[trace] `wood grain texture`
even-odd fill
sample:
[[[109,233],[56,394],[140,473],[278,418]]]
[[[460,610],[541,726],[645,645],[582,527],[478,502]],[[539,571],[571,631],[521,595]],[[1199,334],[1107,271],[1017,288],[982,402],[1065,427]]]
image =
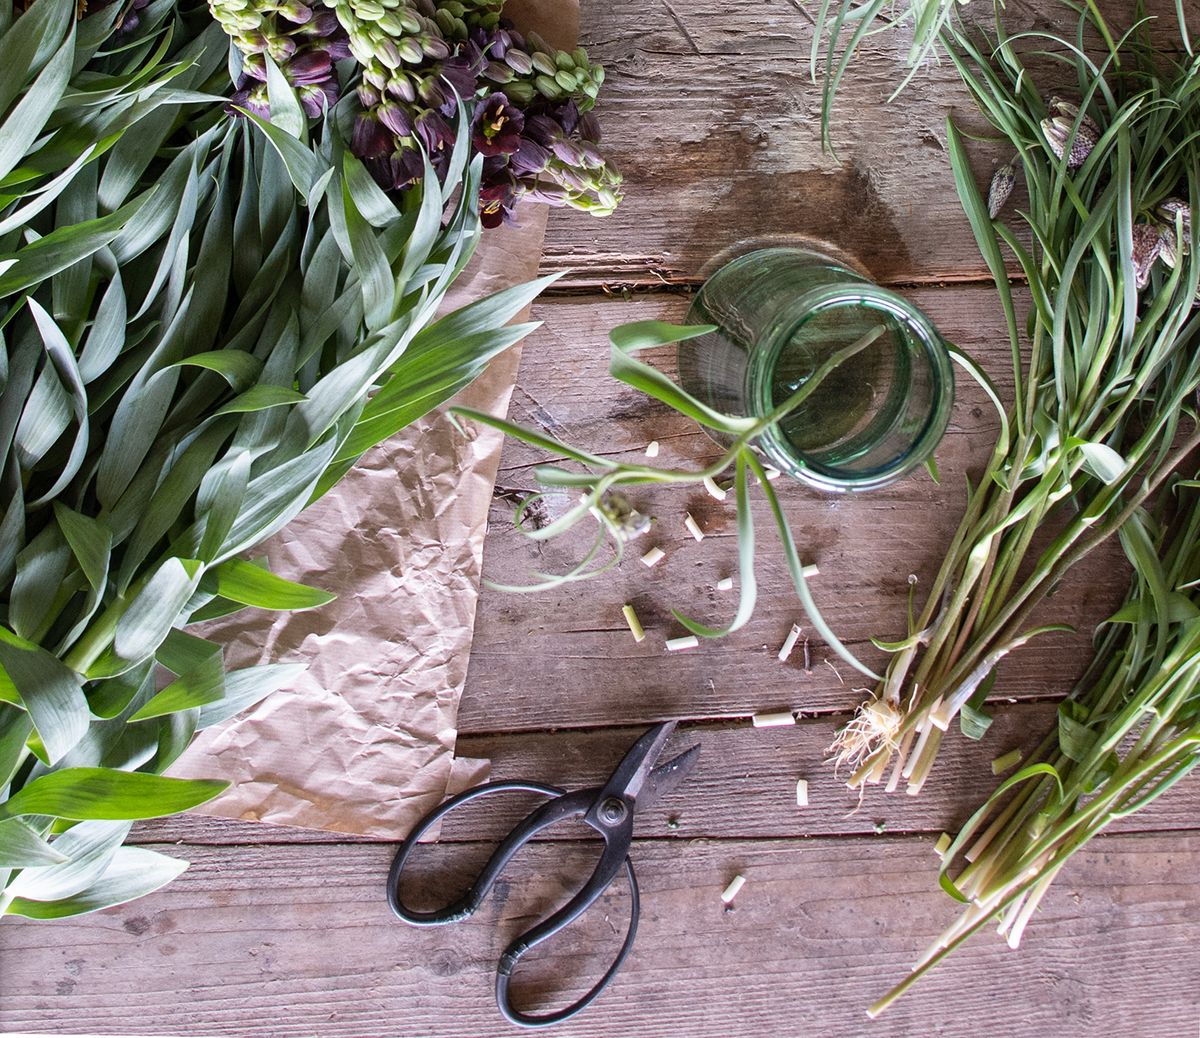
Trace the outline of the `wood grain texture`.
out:
[[[736,606],[736,592],[716,592],[714,584],[737,566],[733,503],[713,500],[703,491],[657,488],[628,495],[641,511],[658,517],[652,533],[636,541],[620,567],[597,579],[524,596],[484,588],[459,728],[465,732],[646,722],[664,716],[727,717],[786,707],[810,711],[846,711],[861,701],[866,681],[830,652],[814,634],[809,646],[811,673],[803,670],[803,645],[785,665],[776,656],[793,621],[807,627],[763,502],[757,509],[759,602],[753,619],[742,631],[694,650],[667,654],[663,640],[684,633],[669,612],[677,607],[707,623],[728,621]],[[803,556],[822,570],[812,584],[816,601],[835,632],[869,663],[880,667],[885,659],[869,639],[903,637],[910,573],[918,576],[917,595],[930,584],[962,513],[967,475],[977,475],[993,446],[998,425],[991,404],[970,379],[962,375],[948,433],[938,452],[941,486],[922,471],[886,489],[860,495],[826,495],[782,479],[776,483]],[[656,297],[625,302],[586,298],[534,307],[547,324],[526,346],[510,417],[598,453],[638,458],[651,438],[662,444],[661,464],[691,466],[718,451],[697,425],[608,377],[607,331],[622,320],[684,320],[687,300]],[[1002,663],[996,692],[1003,699],[1065,695],[1083,665],[1093,626],[1110,614],[1125,592],[1127,570],[1118,547],[1113,544],[1078,567],[1040,613],[1042,620],[1077,624],[1076,635],[1054,634],[1034,641]],[[591,531],[568,543],[532,542],[512,527],[513,502],[537,487],[531,468],[548,457],[537,449],[506,442],[484,560],[484,581],[524,584],[532,571],[565,572],[590,543]],[[960,285],[910,293],[946,335],[981,361],[1007,395],[1012,383],[1002,320],[993,288]],[[622,604],[632,602],[649,635],[636,645],[621,615]],[[638,559],[654,543],[669,555],[650,571]],[[688,510],[709,536],[697,545],[682,525]],[[669,349],[655,359],[668,372],[675,366]],[[547,507],[562,510],[562,498]]]
[[[1146,1038],[1180,1038],[1196,1029],[1194,978],[1200,963],[1191,910],[1200,876],[1200,836],[1123,836],[1102,838],[1074,859],[1046,900],[1017,955],[990,932],[978,936],[888,1014],[869,1025],[862,1008],[897,980],[955,911],[933,880],[928,839],[670,840],[641,842],[634,848],[644,907],[635,951],[615,984],[585,1015],[555,1030],[559,1035],[623,1035],[632,1038],[772,1034],[837,1038],[911,1038],[917,1034],[1082,1038],[1121,1033]],[[492,975],[499,950],[543,911],[545,895],[562,898],[588,862],[587,847],[539,844],[527,849],[475,919],[455,927],[414,931],[391,918],[382,894],[391,849],[378,845],[311,848],[224,848],[192,852],[193,868],[171,887],[145,901],[51,928],[7,923],[0,1029],[282,1038],[381,1035],[469,1038],[512,1034],[492,1006]],[[627,915],[623,891],[608,900],[538,952],[525,986],[538,996],[576,997],[612,954]],[[440,846],[418,863],[423,875],[448,884],[466,879],[464,847]],[[719,892],[736,872],[748,878],[732,912],[723,912]],[[441,887],[428,880],[406,895],[422,903]],[[541,876],[536,890],[521,877]]]
[[[930,63],[895,102],[887,100],[904,74],[905,33],[885,33],[865,41],[838,94],[835,110],[835,157],[822,152],[820,141],[821,88],[809,78],[813,4],[805,0],[613,0],[583,5],[582,42],[609,73],[598,112],[604,123],[606,152],[625,177],[625,200],[614,215],[579,232],[570,213],[552,213],[544,264],[547,270],[570,270],[554,291],[627,286],[652,289],[697,283],[719,254],[736,243],[771,235],[802,235],[832,240],[858,257],[877,278],[890,284],[987,279],[987,274],[956,196],[945,148],[947,116],[970,132],[991,137],[951,62]],[[1004,16],[1010,29],[1051,27],[1046,3],[1008,0]],[[1009,155],[985,144],[972,145],[972,161],[982,185]],[[988,25],[993,5],[981,3],[960,7],[961,16]],[[1126,0],[1104,2],[1116,25],[1127,25],[1131,5]],[[1048,92],[1064,87],[1059,73],[1048,78]]]
[[[795,727],[755,729],[748,721],[695,723],[681,726],[671,746],[678,751],[696,742],[702,748],[694,771],[672,796],[637,820],[637,836],[647,839],[674,837],[726,839],[932,834],[956,830],[1000,782],[991,772],[991,761],[1014,748],[1029,754],[1057,722],[1054,703],[999,704],[988,740],[975,743],[954,730],[947,738],[933,776],[919,797],[885,793],[881,787],[869,787],[862,801],[836,777],[826,757],[840,718],[804,716]],[[462,737],[458,745],[460,754],[491,759],[493,779],[532,779],[572,788],[601,782],[641,732],[641,728],[604,727],[553,732],[511,732]],[[342,842],[338,834],[234,822],[224,819],[185,816],[140,824],[133,839],[143,843],[177,841],[186,844]],[[1200,782],[1191,778],[1146,809],[1114,826],[1116,832],[1200,829]],[[440,839],[455,842],[476,840],[485,825],[511,825],[533,801],[514,797],[466,805],[447,820]],[[800,777],[809,782],[810,807],[797,809],[794,782]],[[552,838],[569,838],[574,834],[550,832]]]
[[[915,798],[869,789],[862,804],[833,775],[824,751],[865,685],[813,639],[807,673],[801,648],[785,666],[774,655],[799,611],[768,528],[761,526],[759,611],[744,632],[691,653],[663,653],[675,605],[711,620],[729,617],[735,602],[712,586],[734,563],[732,510],[701,494],[666,493],[643,501],[659,520],[643,547],[659,542],[670,556],[651,572],[632,558],[603,580],[531,597],[484,591],[460,721],[460,754],[492,758],[495,777],[523,777],[575,786],[601,779],[644,725],[668,716],[689,719],[677,743],[701,742],[699,766],[679,792],[640,819],[634,852],[643,894],[643,920],[633,956],[612,990],[561,1035],[622,1038],[792,1036],[831,1038],[1092,1038],[1097,1035],[1174,1038],[1197,1033],[1195,897],[1200,879],[1199,783],[1192,778],[1078,855],[1059,878],[1015,955],[990,933],[977,937],[876,1023],[862,1014],[954,917],[955,907],[936,886],[932,840],[959,825],[995,785],[989,762],[1012,747],[1030,748],[1054,723],[1054,704],[1083,666],[1091,629],[1123,596],[1127,568],[1115,546],[1080,565],[1042,611],[1045,619],[1075,622],[1079,633],[1039,639],[1003,663],[989,738],[976,744],[953,732],[922,795]],[[886,282],[903,286],[948,336],[979,358],[1007,395],[1012,385],[1000,313],[955,196],[943,145],[947,113],[976,124],[950,66],[930,66],[896,104],[885,105],[907,42],[886,34],[868,43],[839,98],[836,160],[819,151],[819,92],[807,79],[810,0],[613,0],[583,5],[584,41],[611,72],[601,109],[608,148],[628,181],[624,207],[605,222],[568,212],[552,213],[544,267],[571,271],[535,313],[546,325],[526,346],[513,417],[605,453],[635,455],[657,438],[664,462],[695,463],[715,450],[693,424],[607,379],[607,330],[631,318],[683,319],[688,293],[722,253],[762,238],[832,237]],[[182,879],[148,899],[78,920],[0,925],[0,1030],[273,1038],[480,1038],[510,1034],[491,1003],[494,963],[505,943],[572,890],[596,851],[570,831],[528,849],[476,919],[455,929],[412,931],[391,918],[382,895],[392,844],[186,816],[138,825],[133,840],[192,860]],[[910,573],[926,588],[962,511],[964,479],[983,464],[997,427],[983,394],[964,379],[940,460],[941,487],[922,474],[870,496],[836,498],[780,486],[800,545],[822,569],[813,589],[832,626],[865,655],[871,638],[901,632]],[[627,915],[619,889],[531,964],[532,989],[569,1000],[603,969]],[[512,506],[533,484],[534,451],[507,445],[485,553],[485,576],[502,581],[569,563],[571,544],[534,548],[512,528]],[[419,866],[461,885],[521,805],[461,814]],[[785,706],[805,711],[798,727],[753,730],[748,715]],[[1008,0],[1010,24],[1044,24],[1048,1]],[[635,646],[619,614],[623,602],[634,602],[651,637]],[[737,871],[749,879],[732,912],[723,912],[718,893]],[[680,526],[688,509],[710,535],[696,546]],[[1001,157],[982,147],[972,152],[981,182]],[[796,778],[810,781],[810,807],[795,807]]]

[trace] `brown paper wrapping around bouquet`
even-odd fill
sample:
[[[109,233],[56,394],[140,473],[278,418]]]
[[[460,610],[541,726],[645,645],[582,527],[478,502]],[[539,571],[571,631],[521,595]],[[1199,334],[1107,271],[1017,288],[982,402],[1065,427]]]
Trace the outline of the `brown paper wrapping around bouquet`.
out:
[[[448,793],[486,777],[487,761],[456,759],[457,717],[471,646],[488,512],[503,438],[491,429],[457,430],[442,408],[370,451],[336,487],[262,547],[274,573],[337,593],[337,600],[317,610],[285,615],[249,609],[203,628],[204,636],[223,644],[229,669],[269,662],[303,662],[308,671],[250,711],[219,728],[203,732],[170,774],[230,780],[230,790],[200,810],[220,816],[397,839]],[[536,276],[547,216],[544,206],[527,204],[517,208],[518,225],[485,232],[473,261],[448,295],[447,310]],[[572,48],[578,36],[578,3],[549,0],[510,0],[505,13],[559,47]],[[519,347],[494,360],[484,375],[456,400],[499,415],[506,413],[519,365]]]

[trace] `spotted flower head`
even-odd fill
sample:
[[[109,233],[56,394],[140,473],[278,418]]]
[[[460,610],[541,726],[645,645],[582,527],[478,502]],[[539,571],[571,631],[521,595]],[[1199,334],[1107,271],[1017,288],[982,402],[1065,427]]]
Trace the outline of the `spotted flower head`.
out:
[[[1140,222],[1132,227],[1133,237],[1132,261],[1136,286],[1140,291],[1148,285],[1154,264],[1160,257],[1165,243],[1161,227],[1155,224]]]
[[[1081,167],[1097,143],[1101,134],[1099,126],[1085,113],[1081,115],[1078,106],[1057,97],[1052,97],[1048,105],[1048,115],[1041,123],[1042,132],[1051,151],[1060,160],[1066,155],[1067,168],[1074,169]]]
[[[998,168],[993,176],[989,189],[987,204],[990,219],[995,220],[1003,209],[1014,189],[1016,181],[1015,163],[1011,161]]]

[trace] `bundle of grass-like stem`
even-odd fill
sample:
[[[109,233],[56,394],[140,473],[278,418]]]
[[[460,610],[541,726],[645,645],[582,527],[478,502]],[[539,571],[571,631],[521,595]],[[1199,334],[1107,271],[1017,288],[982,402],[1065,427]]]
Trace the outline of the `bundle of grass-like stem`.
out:
[[[971,904],[922,957],[908,978],[871,1008],[872,1016],[882,1011],[933,966],[981,928],[999,919],[1001,933],[1014,948],[1053,880],[1072,855],[1113,822],[1141,810],[1200,764],[1200,497],[1195,480],[1177,485],[1190,500],[1171,523],[1156,523],[1142,512],[1133,517],[1138,540],[1153,550],[1129,552],[1136,579],[1125,606],[1103,626],[1098,652],[1085,676],[1059,708],[1058,725],[1024,768],[1001,784],[958,834],[943,856],[940,881],[952,895]],[[948,870],[966,862],[952,881]]]
[[[1074,564],[1115,534],[1136,559],[1152,552],[1135,514],[1200,441],[1193,404],[1200,379],[1200,319],[1195,308],[1200,272],[1191,243],[1191,214],[1200,204],[1200,89],[1184,29],[1181,59],[1163,53],[1149,40],[1152,23],[1138,8],[1132,29],[1118,39],[1091,10],[1082,12],[1072,41],[1041,33],[1008,36],[998,15],[994,39],[981,41],[960,28],[948,36],[947,48],[981,109],[1017,157],[998,172],[987,201],[976,185],[959,131],[949,125],[949,150],[960,198],[1001,297],[1011,342],[1015,395],[985,473],[970,490],[966,510],[925,606],[904,640],[881,646],[893,652],[892,663],[860,716],[838,739],[839,762],[852,764],[851,785],[883,781],[891,764],[889,789],[907,779],[909,793],[919,792],[933,764],[943,734],[957,715],[966,734],[979,738],[989,722],[981,709],[1003,656],[1056,625],[1030,627],[1033,612]],[[1025,231],[996,219],[1020,170],[1026,189]],[[1016,257],[1030,293],[1029,316],[1020,321],[1002,249]],[[1033,51],[1055,88],[1041,93],[1017,46]],[[1085,55],[1088,44],[1115,40],[1097,64]],[[1034,537],[1045,528],[1052,536],[1043,551],[1033,552]],[[1056,91],[1077,93],[1077,104],[1052,96]]]
[[[911,25],[913,39],[905,60],[907,71],[891,98],[905,88],[920,68],[935,54],[940,34],[949,22],[953,9],[962,0],[903,0],[898,4],[893,0],[820,0],[814,19],[813,38],[810,55],[810,72],[814,83],[819,79],[818,69],[823,42],[825,46],[825,69],[823,81],[821,125],[823,145],[829,149],[832,143],[831,126],[833,105],[840,85],[860,46],[870,37]]]

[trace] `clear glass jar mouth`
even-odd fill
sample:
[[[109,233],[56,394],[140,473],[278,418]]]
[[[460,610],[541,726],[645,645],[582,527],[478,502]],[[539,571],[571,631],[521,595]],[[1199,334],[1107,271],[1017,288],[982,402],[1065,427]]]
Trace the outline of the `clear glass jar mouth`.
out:
[[[820,463],[788,443],[778,424],[758,436],[757,446],[779,470],[816,488],[829,491],[867,490],[885,486],[904,477],[929,458],[947,430],[954,397],[954,380],[949,352],[945,341],[927,316],[897,293],[872,284],[855,282],[819,288],[800,296],[788,307],[789,317],[785,332],[776,336],[768,349],[754,352],[746,368],[746,393],[758,414],[768,414],[773,407],[772,374],[781,352],[798,328],[817,311],[865,302],[891,315],[910,331],[923,348],[937,390],[929,414],[909,447],[895,460],[871,469],[853,471]]]

